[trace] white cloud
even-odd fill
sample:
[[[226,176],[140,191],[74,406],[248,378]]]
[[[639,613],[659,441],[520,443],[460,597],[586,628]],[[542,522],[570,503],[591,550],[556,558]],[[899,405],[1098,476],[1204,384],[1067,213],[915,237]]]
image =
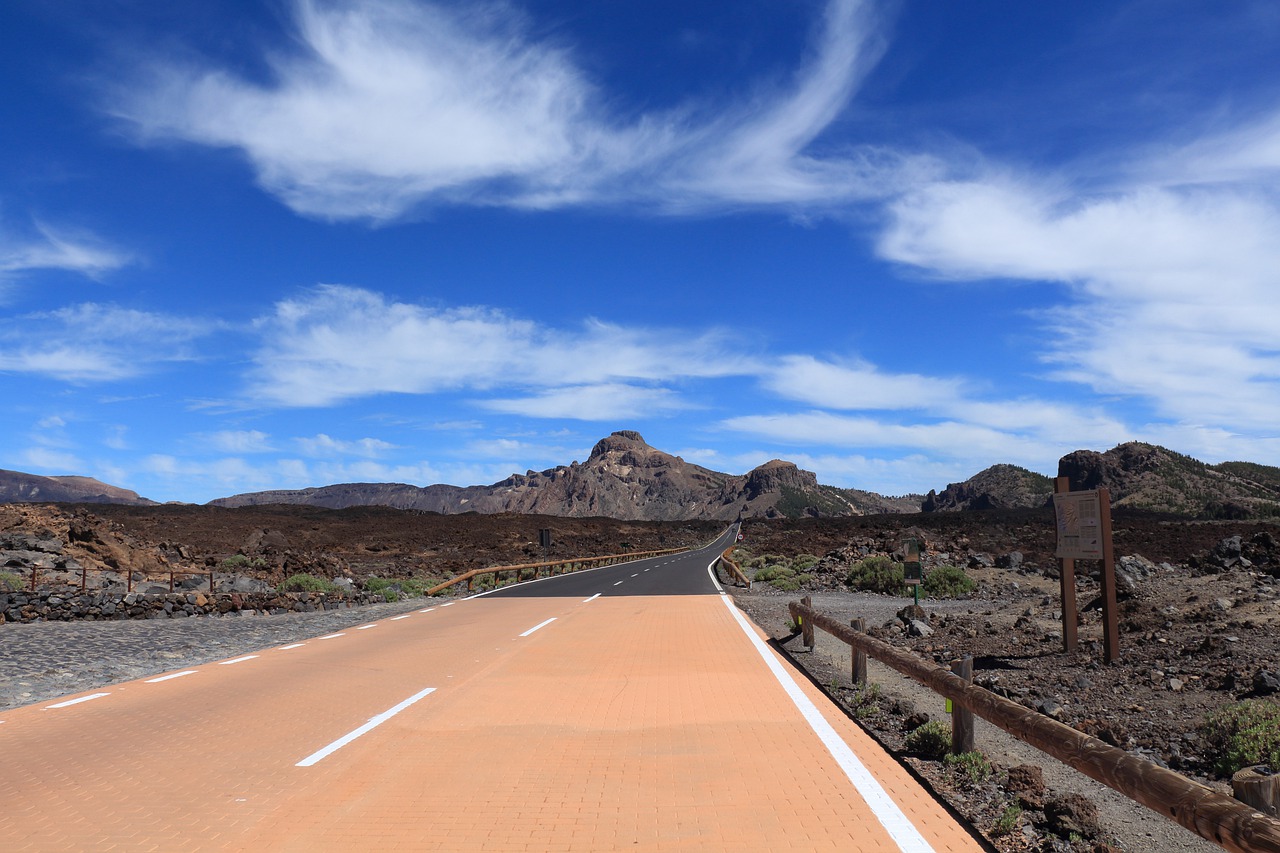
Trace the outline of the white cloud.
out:
[[[62,269],[94,277],[132,262],[131,255],[109,245],[95,235],[88,232],[56,228],[47,224],[36,222],[36,235],[23,237],[6,230],[0,230],[0,275],[38,269]]]
[[[730,375],[750,368],[718,331],[692,336],[588,322],[581,331],[553,329],[485,308],[432,309],[388,300],[368,290],[324,285],[296,299],[278,303],[274,314],[259,321],[256,327],[264,343],[254,358],[256,366],[250,377],[252,396],[269,402],[289,406],[321,406],[383,393],[423,394],[460,389],[483,391],[501,387],[559,388],[633,381],[669,381],[681,378]]]
[[[1048,327],[1046,361],[1055,366],[1052,378],[1085,384],[1098,393],[1141,396],[1161,415],[1180,422],[1255,431],[1271,429],[1280,417],[1280,349],[1273,322],[1280,312],[1280,211],[1273,200],[1255,188],[1169,189],[1138,187],[1095,197],[1078,197],[1028,181],[1001,180],[933,185],[907,195],[892,207],[893,220],[880,241],[881,254],[951,279],[1008,278],[1065,284],[1073,301],[1037,318]]]
[[[667,389],[642,387],[616,383],[558,388],[522,398],[494,399],[478,401],[482,407],[497,412],[544,418],[565,418],[588,421],[614,421],[653,416],[689,408],[688,404]]]
[[[177,139],[244,152],[263,187],[301,214],[329,218],[393,219],[423,202],[496,204],[542,207],[621,200],[678,208],[710,204],[813,202],[864,196],[883,191],[883,174],[903,168],[902,157],[890,151],[865,151],[826,161],[804,153],[843,108],[882,49],[868,1],[831,0],[817,47],[789,86],[759,87],[757,96],[737,105],[695,104],[626,121],[610,114],[610,97],[595,86],[565,47],[534,39],[521,15],[507,4],[473,3],[457,7],[405,0],[298,0],[294,3],[297,51],[269,56],[273,79],[267,84],[250,81],[225,71],[157,62],[139,72],[114,94],[111,110],[135,126],[144,139]]]
[[[44,375],[69,382],[107,382],[140,376],[165,362],[188,360],[193,357],[189,344],[214,330],[212,325],[174,316],[104,305],[87,303],[43,313],[31,314],[0,321],[0,370]]]
[[[220,452],[235,454],[272,452],[274,448],[267,433],[256,430],[224,430],[197,436],[203,443]]]
[[[60,476],[77,474],[85,470],[84,462],[74,454],[57,450],[47,447],[33,447],[21,452],[18,457],[25,471],[50,476]]]
[[[304,454],[311,457],[319,457],[339,455],[347,456],[376,457],[396,448],[393,444],[374,438],[364,438],[352,441],[336,439],[321,433],[309,438],[300,437],[293,439]]]
[[[890,374],[865,361],[836,363],[805,355],[789,355],[781,358],[764,376],[764,386],[779,396],[826,408],[856,410],[897,410],[930,409],[956,400],[964,389],[963,381],[934,378],[915,374]]]

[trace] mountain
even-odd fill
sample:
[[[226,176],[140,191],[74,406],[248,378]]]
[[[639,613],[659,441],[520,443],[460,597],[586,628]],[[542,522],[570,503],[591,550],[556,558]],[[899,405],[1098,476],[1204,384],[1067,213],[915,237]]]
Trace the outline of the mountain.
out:
[[[712,471],[649,446],[638,432],[622,429],[597,442],[586,462],[517,474],[489,486],[434,485],[423,487],[401,484],[344,484],[299,490],[269,491],[236,495],[209,502],[215,506],[234,507],[273,504],[303,504],[337,509],[363,505],[379,505],[449,514],[462,512],[539,514],[572,517],[608,517],[627,520],[733,519],[741,515],[767,517],[842,516],[918,511],[918,499],[884,497],[871,493],[819,485],[814,474],[782,460],[773,460],[741,476]]]
[[[1210,465],[1162,447],[1138,442],[1128,442],[1103,453],[1080,450],[1062,457],[1059,464],[1059,476],[1069,476],[1072,489],[1109,488],[1113,506],[1123,506],[1203,518],[1252,518],[1280,516],[1280,469],[1252,463],[1232,462]]]
[[[1045,505],[1053,491],[1053,481],[1048,477],[1014,465],[997,464],[980,472],[964,482],[950,484],[941,493],[929,492],[921,506],[923,512],[994,509],[1033,508]]]
[[[155,502],[141,497],[135,492],[106,484],[91,478],[79,476],[62,476],[48,477],[0,469],[0,503],[48,502],[109,503],[140,505],[154,505]]]

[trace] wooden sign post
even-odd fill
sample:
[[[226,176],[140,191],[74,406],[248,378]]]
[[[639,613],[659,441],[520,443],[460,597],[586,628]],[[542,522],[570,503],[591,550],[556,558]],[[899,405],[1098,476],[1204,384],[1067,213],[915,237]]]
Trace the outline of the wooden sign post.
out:
[[[918,606],[919,602],[919,592],[923,579],[920,554],[920,545],[918,540],[914,538],[907,538],[903,546],[904,560],[904,580],[906,584],[912,586],[914,594],[914,604]]]
[[[1068,653],[1076,651],[1078,644],[1077,636],[1078,626],[1078,612],[1077,608],[1074,569],[1074,558],[1059,557],[1060,569],[1061,609],[1062,614],[1064,651]],[[1068,493],[1070,489],[1069,477],[1058,477],[1055,481],[1055,493]]]
[[[1071,562],[1070,596],[1074,612],[1074,559],[1102,560],[1102,596],[1105,662],[1112,663],[1119,655],[1118,615],[1109,492],[1105,487],[1089,491],[1057,491],[1053,498],[1057,531],[1056,556],[1063,561],[1063,598],[1064,646],[1068,643],[1067,636],[1074,637],[1075,627],[1067,607],[1068,589],[1066,563]],[[1069,635],[1066,627],[1072,621]]]

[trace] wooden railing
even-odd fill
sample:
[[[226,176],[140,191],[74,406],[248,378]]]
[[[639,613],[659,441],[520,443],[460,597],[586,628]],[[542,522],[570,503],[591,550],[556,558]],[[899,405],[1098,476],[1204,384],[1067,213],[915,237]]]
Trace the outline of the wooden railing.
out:
[[[690,549],[678,548],[591,557],[575,558],[557,561],[522,564],[476,569],[466,572],[427,590],[427,595],[434,595],[451,586],[465,582],[471,591],[473,579],[485,575],[495,575],[495,582],[500,581],[502,574],[510,572],[514,582],[520,580],[521,573],[531,571],[531,579],[536,579],[539,575],[540,570],[545,569],[548,576],[568,573],[588,568],[594,568],[621,562],[682,552]]]
[[[214,574],[212,570],[176,569],[150,569],[132,568],[134,569],[121,569],[119,573],[126,575],[126,592],[132,592],[134,583],[133,574],[152,575],[168,576],[169,592],[174,592],[175,576],[190,576],[207,577],[211,594],[214,589]],[[32,565],[28,591],[33,593],[37,592],[40,568]],[[79,589],[82,595],[87,591],[87,577],[89,573],[87,566],[81,565]],[[67,569],[45,568],[46,573],[67,572]],[[75,583],[67,583],[66,586],[75,587]],[[103,570],[95,569],[95,573],[101,574]]]
[[[941,694],[956,706],[974,714],[1075,769],[1228,850],[1244,853],[1280,852],[1280,821],[1262,814],[1250,806],[1111,745],[975,685],[948,670],[874,638],[813,609],[807,600],[788,604],[791,617],[800,628],[807,646],[814,647],[812,629],[817,627],[850,646],[855,653],[853,665],[857,679],[858,652],[869,656]]]
[[[739,566],[730,557],[736,546],[732,545],[724,551],[719,558],[720,563],[726,567],[729,572],[736,580],[749,589],[751,588],[751,582]]]

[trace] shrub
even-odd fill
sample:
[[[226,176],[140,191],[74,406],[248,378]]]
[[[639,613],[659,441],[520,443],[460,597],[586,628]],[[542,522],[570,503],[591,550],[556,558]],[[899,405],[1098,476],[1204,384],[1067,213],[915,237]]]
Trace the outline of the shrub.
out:
[[[1280,706],[1264,700],[1247,700],[1221,709],[1207,719],[1203,732],[1214,756],[1214,770],[1223,776],[1230,776],[1242,768],[1258,764],[1267,764],[1280,769]]]
[[[905,586],[903,566],[884,556],[877,555],[866,558],[851,567],[846,579],[846,584],[854,589],[898,595],[903,594]]]
[[[1021,807],[1016,804],[1010,804],[1003,811],[993,827],[992,835],[997,836],[1001,836],[1010,834],[1017,828],[1023,811]]]
[[[251,559],[245,555],[237,553],[228,557],[221,561],[220,568],[228,570],[233,570],[247,568],[263,569],[267,567],[267,562],[263,557],[259,556]]]
[[[908,753],[930,760],[942,760],[950,753],[952,739],[950,727],[941,721],[931,721],[918,727],[907,735],[904,742],[904,747]]]
[[[291,576],[283,581],[278,587],[279,592],[300,592],[331,593],[337,590],[336,586],[329,580],[304,573],[299,573]]]
[[[11,591],[17,591],[21,589],[25,586],[24,580],[18,575],[14,573],[6,571],[0,571],[0,589],[7,589]]]
[[[975,583],[965,573],[962,569],[948,565],[943,565],[932,570],[925,577],[923,584],[923,591],[926,596],[932,598],[956,598],[971,593],[975,587]]]
[[[802,554],[793,558],[791,562],[791,567],[796,571],[801,572],[816,565],[819,561],[818,557],[808,554]]]
[[[947,755],[944,760],[945,765],[961,773],[974,785],[978,785],[990,779],[994,772],[990,763],[980,751],[972,751],[956,755]]]

